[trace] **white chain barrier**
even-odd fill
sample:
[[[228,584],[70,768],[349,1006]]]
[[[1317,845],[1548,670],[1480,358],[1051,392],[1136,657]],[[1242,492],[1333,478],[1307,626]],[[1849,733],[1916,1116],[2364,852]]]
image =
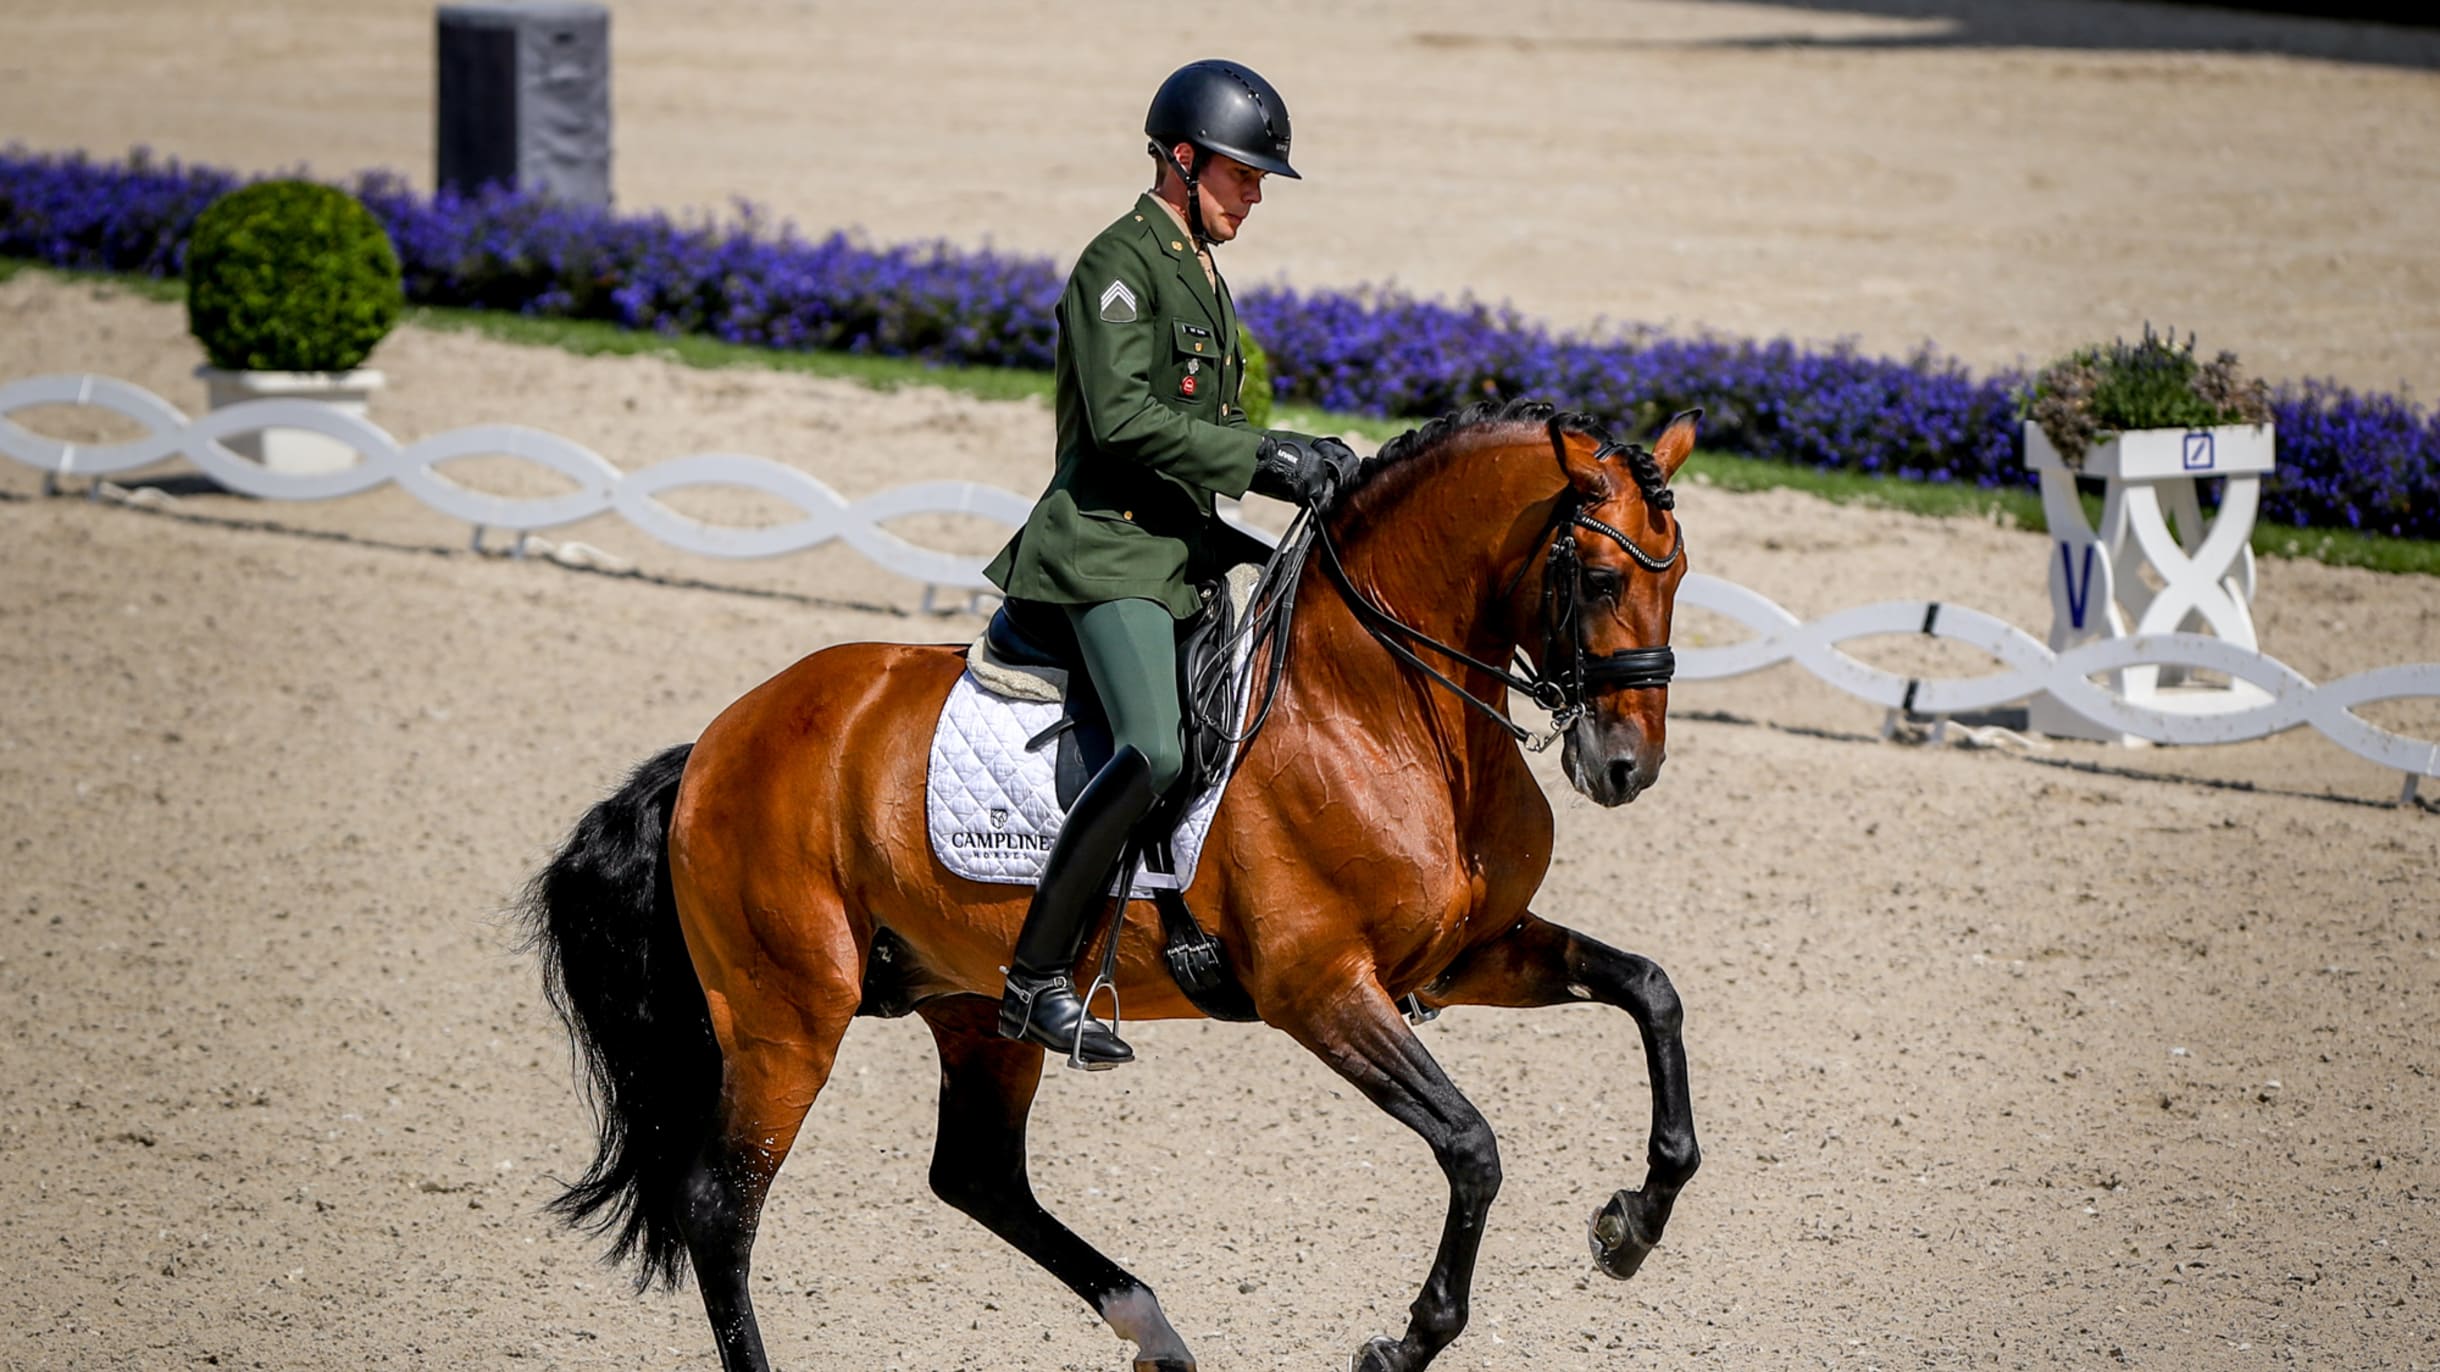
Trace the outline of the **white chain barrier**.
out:
[[[878,527],[887,520],[914,515],[969,514],[1017,528],[1033,502],[1002,488],[964,481],[917,482],[850,501],[808,474],[767,459],[730,453],[697,453],[626,472],[583,446],[544,431],[509,425],[466,426],[403,445],[372,422],[305,400],[251,400],[192,419],[142,386],[98,375],[53,375],[0,385],[0,455],[58,478],[110,476],[182,456],[231,491],[266,499],[320,501],[395,483],[429,507],[477,527],[532,533],[614,511],[654,539],[684,551],[729,559],[778,556],[841,540],[884,569],[937,589],[991,593],[980,557],[922,547]],[[2377,727],[2353,711],[2377,701],[2440,697],[2440,663],[2384,667],[2318,685],[2272,657],[2222,638],[2196,633],[2136,633],[2054,652],[2039,639],[1987,613],[1938,601],[1890,601],[1841,611],[1808,623],[1749,588],[1695,572],[1681,584],[1677,603],[1720,614],[1755,633],[1731,646],[1678,646],[1677,675],[1681,681],[1723,680],[1791,661],[1830,685],[1888,711],[1940,718],[2001,707],[2044,695],[2103,729],[2165,745],[2248,741],[2308,725],[2355,755],[2405,774],[2408,798],[2421,777],[2440,777],[2440,744]],[[2003,670],[1971,678],[1918,679],[1870,666],[1840,649],[1849,639],[1915,633],[1965,644],[1995,658]],[[2136,702],[2092,680],[2143,666],[2215,671],[2260,689],[2238,708],[2183,710],[2159,699]],[[227,449],[223,438],[274,427],[311,430],[353,447],[363,460],[339,470],[313,473],[274,472]],[[745,487],[784,501],[802,517],[773,525],[723,526],[678,515],[659,498],[688,487]],[[576,489],[549,497],[507,498],[465,487],[434,470],[441,462],[474,457],[518,458],[561,475]],[[113,444],[82,446],[34,433],[13,420],[15,411],[50,405],[90,406],[119,414],[147,428],[145,436]]]
[[[1691,572],[1680,586],[1677,603],[1717,613],[1754,631],[1756,637],[1725,647],[1678,646],[1679,679],[1720,680],[1790,661],[1848,694],[1891,711],[1938,718],[1993,709],[2043,695],[2103,729],[2161,744],[2213,744],[2257,740],[2304,724],[2366,760],[2407,774],[2406,799],[2420,777],[2440,777],[2440,744],[2381,729],[2353,712],[2360,706],[2393,699],[2440,698],[2440,662],[2378,668],[2318,685],[2273,657],[2205,633],[2154,633],[2104,639],[2059,652],[2008,622],[1969,607],[1935,601],[1889,601],[1840,611],[1808,623],[1747,587]],[[1838,649],[1849,639],[1916,634],[1965,644],[1996,659],[2004,670],[1981,676],[1935,679],[1913,678],[1871,666]],[[2091,680],[2141,666],[2170,666],[2219,672],[2259,689],[2233,709],[2222,692],[2208,709],[2184,710],[2157,696],[2136,702]]]
[[[692,454],[628,473],[576,442],[544,431],[513,425],[471,425],[403,445],[372,422],[308,400],[261,400],[236,404],[193,419],[143,387],[99,375],[53,375],[0,385],[0,454],[58,478],[114,475],[182,456],[227,489],[266,500],[320,500],[352,495],[395,483],[425,505],[476,527],[529,533],[615,512],[655,539],[683,551],[725,558],[769,557],[806,550],[839,538],[884,569],[932,585],[987,591],[980,559],[921,547],[880,527],[887,520],[918,514],[969,514],[1011,525],[1022,524],[1032,503],[1002,488],[970,482],[932,481],[897,487],[851,502],[814,477],[768,459],[728,453]],[[352,448],[363,460],[331,472],[274,471],[234,453],[220,441],[228,436],[273,428],[311,430]],[[661,497],[688,487],[742,487],[773,496],[802,517],[779,525],[732,526],[691,519],[672,510]],[[147,435],[115,444],[82,446],[34,433],[10,418],[18,410],[47,405],[89,406],[119,414],[148,428]],[[517,498],[486,493],[453,481],[436,470],[441,463],[477,456],[520,459],[565,477],[575,488],[554,496]]]

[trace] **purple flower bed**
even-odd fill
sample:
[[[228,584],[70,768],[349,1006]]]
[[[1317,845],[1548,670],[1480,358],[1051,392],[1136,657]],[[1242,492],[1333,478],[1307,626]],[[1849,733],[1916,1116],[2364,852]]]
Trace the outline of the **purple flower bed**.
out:
[[[1638,433],[1676,409],[1703,406],[1705,447],[1798,464],[1983,486],[2026,486],[2012,394],[2024,377],[2005,371],[1979,377],[1929,349],[1905,359],[1870,358],[1850,347],[1665,335],[1642,329],[1570,334],[1488,304],[1423,300],[1390,290],[1311,291],[1256,285],[1238,298],[1247,325],[1271,353],[1277,397],[1341,411],[1407,417],[1435,415],[1476,399],[1531,394],[1556,400]],[[1062,271],[1048,260],[935,244],[873,247],[841,232],[810,241],[742,206],[728,225],[571,208],[508,192],[420,195],[389,175],[369,174],[351,187],[386,225],[399,252],[410,301],[586,319],[788,349],[829,349],[1038,370],[1051,366]],[[2440,414],[2404,398],[2310,381],[2275,388],[2281,466],[2264,491],[2263,520],[2440,540]],[[12,150],[0,152],[0,254],[66,267],[177,276],[195,214],[244,177],[137,156],[116,164]]]
[[[411,302],[593,320],[668,333],[701,333],[739,344],[908,356],[953,363],[1047,369],[1052,365],[1055,328],[1052,312],[1064,281],[1049,262],[936,244],[873,248],[840,233],[808,242],[786,227],[771,232],[748,205],[733,226],[687,225],[660,214],[618,215],[491,189],[475,196],[420,196],[389,176],[363,177],[354,189],[391,230]]]

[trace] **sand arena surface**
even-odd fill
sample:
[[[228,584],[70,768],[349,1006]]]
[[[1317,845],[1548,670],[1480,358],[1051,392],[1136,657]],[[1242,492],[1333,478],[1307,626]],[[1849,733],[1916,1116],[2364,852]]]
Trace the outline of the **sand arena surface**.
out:
[[[1444,1368],[2432,1367],[2440,1001],[2434,814],[2385,807],[2396,781],[2309,734],[2206,751],[1920,749],[1873,742],[1875,713],[1790,669],[1680,690],[1663,785],[1620,813],[1581,802],[1545,767],[1561,830],[1540,910],[1663,963],[1683,993],[1705,1165],[1646,1270],[1622,1287],[1592,1273],[1583,1218],[1641,1170],[1647,1094],[1633,1028],[1613,1011],[1454,1012],[1421,1033],[1500,1131],[1508,1179],[1484,1249],[1471,1328]],[[464,553],[464,532],[395,493],[272,508],[169,482],[160,509],[41,497],[35,475],[0,468],[0,1250],[0,1368],[711,1366],[694,1293],[636,1299],[537,1210],[591,1146],[559,1031],[498,913],[524,876],[620,773],[803,651],[847,638],[963,639],[975,621],[913,615],[916,591],[842,552],[737,567],[667,555],[611,520],[571,531],[658,578],[618,579]],[[1443,1186],[1420,1145],[1273,1032],[1176,1023],[1130,1033],[1147,1061],[1124,1073],[1048,1081],[1033,1126],[1036,1188],[1056,1212],[1152,1283],[1207,1368],[1337,1368],[1366,1333],[1400,1328],[1442,1214]],[[775,1360],[795,1368],[1112,1368],[1125,1353],[1071,1296],[925,1191],[935,1071],[920,1027],[860,1021],[767,1210],[754,1287]],[[375,416],[405,438],[492,420],[550,427],[627,466],[718,448],[796,462],[851,495],[922,476],[974,476],[1029,490],[1047,473],[1044,407],[537,351],[406,329],[374,359],[394,379]],[[1809,615],[1926,590],[2039,627],[2045,541],[2013,530],[1686,487],[1691,558]],[[375,5],[310,22],[149,19],[108,60],[157,53],[161,109],[214,44],[261,64],[389,22],[413,45],[367,51],[362,117],[278,120],[214,85],[139,136],[224,161],[362,164],[319,140],[421,135],[406,111],[428,14]],[[2355,90],[2433,93],[2424,70],[2282,57],[1796,47],[1670,50],[1671,65],[1755,64],[1795,87],[1860,67],[1918,92],[1970,74],[2002,102],[2051,99],[2060,70],[2234,69],[2322,93],[2297,137],[2343,142]],[[2315,679],[2440,655],[2440,584],[2273,560],[2260,573],[2264,646]],[[200,405],[177,309],[31,275],[0,285],[0,377],[94,369]],[[0,128],[45,145],[109,140],[35,121],[136,120],[143,105],[62,98],[28,113],[27,87],[102,61],[116,10],[11,7]],[[1893,23],[1829,11],[1662,4],[1594,13],[1767,31]],[[2353,196],[2260,252],[2318,252],[2390,212],[2389,188],[2323,163]],[[1368,62],[1315,67],[1313,118],[1430,49],[1385,45]],[[1466,278],[1523,299],[1534,269],[1477,228]],[[894,196],[946,191],[858,168],[857,218],[895,235]],[[1133,172],[1122,155],[1032,185],[1089,228],[1086,182]],[[821,8],[868,68],[904,19]],[[2235,304],[2265,320],[2331,303],[2305,286],[2260,281]],[[1053,34],[1068,11],[977,10],[947,54],[1025,20]],[[1144,62],[1176,57],[1148,18],[1101,15]],[[2287,341],[2334,354],[2367,338],[2332,314]],[[661,174],[751,182],[708,143],[701,169],[670,153]],[[638,33],[676,12],[621,6],[623,101]],[[1904,642],[1860,646],[1877,661],[1977,671]],[[1947,249],[1905,267],[1909,282],[1973,278]],[[1960,321],[2022,327],[2002,306],[1938,295]],[[111,437],[90,412],[30,417],[63,437]],[[2440,706],[2396,707],[2376,719],[2440,738]],[[992,532],[945,520],[909,534],[974,547]],[[1385,7],[1326,22],[1380,27],[1430,12]],[[694,119],[743,118],[698,79]],[[626,105],[622,185],[644,173]],[[1753,308],[1799,308],[1776,287],[1739,294]],[[1740,632],[1689,617],[1688,642]]]
[[[1560,809],[1559,857],[1539,908],[1669,966],[1684,994],[1706,1162],[1660,1254],[1624,1288],[1590,1273],[1580,1226],[1608,1190],[1639,1179],[1646,1096],[1633,1028],[1608,1011],[1452,1012],[1425,1037],[1501,1130],[1507,1169],[1458,1366],[2405,1366],[2440,1357],[2430,1341],[2436,977],[2433,815],[2378,806],[2395,781],[2310,735],[2212,751],[1938,751],[1874,743],[1872,712],[1785,667],[1741,682],[1681,687],[1664,785],[1625,812],[1597,811],[1543,771]],[[0,471],[1,807],[12,879],[0,930],[0,1238],[20,1259],[0,1298],[0,1366],[709,1366],[693,1293],[635,1301],[536,1210],[590,1146],[559,1033],[496,911],[582,808],[639,756],[695,732],[732,697],[803,650],[846,638],[963,639],[974,621],[909,615],[915,593],[842,553],[751,567],[695,566],[611,524],[577,532],[665,577],[714,576],[763,594],[614,579],[465,553],[461,534],[394,493],[271,509],[171,481],[164,513],[40,495],[32,472]],[[1422,1148],[1279,1036],[1256,1028],[1155,1025],[1135,1070],[1048,1083],[1033,1132],[1038,1188],[1072,1223],[1153,1281],[1208,1367],[1336,1367],[1362,1333],[1400,1326],[1443,1202]],[[769,1207],[755,1287],[775,1356],[790,1367],[1107,1368],[1122,1353],[1063,1291],[925,1192],[933,1069],[920,1028],[862,1021]],[[408,329],[384,345],[382,418],[403,434],[510,416],[561,429],[630,464],[710,445],[798,459],[852,493],[1009,453],[1011,483],[1042,476],[1044,407],[534,351]],[[1693,485],[1682,493],[1693,559],[1815,615],[1936,576],[1946,596],[2040,624],[2038,536]],[[2272,560],[2262,569],[2265,642],[2316,677],[2440,654],[2440,584]],[[28,276],[0,289],[0,374],[90,365],[181,395],[192,360],[176,308]],[[2440,736],[2440,708],[2393,709],[2397,727]],[[49,413],[53,432],[105,438],[91,413]]]

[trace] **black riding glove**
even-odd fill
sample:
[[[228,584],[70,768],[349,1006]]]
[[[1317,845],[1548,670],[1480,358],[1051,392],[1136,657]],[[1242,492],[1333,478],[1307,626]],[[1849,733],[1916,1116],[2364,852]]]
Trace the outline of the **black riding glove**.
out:
[[[1315,438],[1287,431],[1273,431],[1266,435],[1257,454],[1257,468],[1250,488],[1257,493],[1313,508],[1326,502],[1333,493],[1346,489],[1362,461],[1346,444],[1335,438]]]

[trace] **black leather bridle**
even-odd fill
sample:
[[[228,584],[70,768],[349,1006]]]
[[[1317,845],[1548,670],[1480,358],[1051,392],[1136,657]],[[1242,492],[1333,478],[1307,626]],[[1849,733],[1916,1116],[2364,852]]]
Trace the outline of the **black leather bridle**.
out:
[[[1582,495],[1571,486],[1561,493],[1543,533],[1550,539],[1541,557],[1529,557],[1500,597],[1507,602],[1537,561],[1543,561],[1543,650],[1538,668],[1519,651],[1511,670],[1487,663],[1397,620],[1354,585],[1323,522],[1315,520],[1325,568],[1365,629],[1398,659],[1445,687],[1536,751],[1546,747],[1586,714],[1591,696],[1608,692],[1666,688],[1674,674],[1675,656],[1667,644],[1596,654],[1589,652],[1582,618],[1583,568],[1577,538],[1579,530],[1606,536],[1647,572],[1660,576],[1683,557],[1683,529],[1676,528],[1667,554],[1651,555],[1620,530],[1586,511]],[[1422,658],[1419,647],[1486,674],[1532,699],[1552,716],[1550,728],[1538,736]],[[1597,463],[1622,454],[1644,456],[1637,446],[1605,441],[1592,456]],[[1656,510],[1674,507],[1671,491],[1643,488],[1644,499]]]

